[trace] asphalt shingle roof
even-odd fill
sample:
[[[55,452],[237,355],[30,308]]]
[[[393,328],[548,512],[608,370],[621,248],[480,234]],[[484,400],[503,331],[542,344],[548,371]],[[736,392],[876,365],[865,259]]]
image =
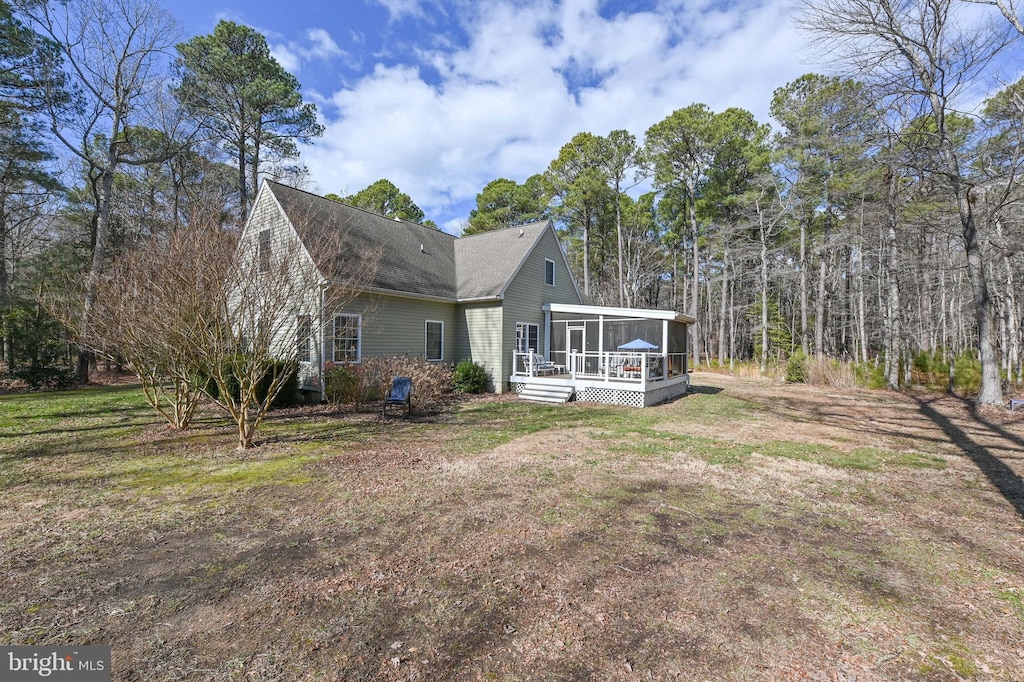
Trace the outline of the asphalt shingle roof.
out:
[[[455,243],[456,289],[460,300],[497,296],[502,292],[548,227],[548,221],[543,221],[479,234],[458,239]]]
[[[334,261],[334,267],[343,268],[354,258],[363,258],[381,248],[380,259],[370,286],[379,289],[453,299],[456,295],[455,280],[454,237],[438,230],[407,221],[399,221],[270,181],[268,185],[299,234],[306,240],[327,234],[340,235],[344,246]]]
[[[489,298],[500,295],[549,225],[546,221],[459,238],[438,230],[407,221],[398,221],[268,180],[267,185],[302,238],[307,241],[328,235],[341,235],[345,248],[332,259],[333,267],[343,268],[352,261],[380,248],[380,260],[370,286],[377,289],[458,300]]]

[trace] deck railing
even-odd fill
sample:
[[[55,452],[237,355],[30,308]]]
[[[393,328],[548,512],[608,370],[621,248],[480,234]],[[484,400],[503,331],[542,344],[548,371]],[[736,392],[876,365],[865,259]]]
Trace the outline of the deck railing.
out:
[[[598,379],[607,381],[643,384],[661,381],[683,374],[686,366],[686,353],[660,354],[614,351],[616,352],[575,352],[552,351],[550,361],[538,361],[538,354],[513,351],[512,375],[530,377],[566,373],[573,378]]]

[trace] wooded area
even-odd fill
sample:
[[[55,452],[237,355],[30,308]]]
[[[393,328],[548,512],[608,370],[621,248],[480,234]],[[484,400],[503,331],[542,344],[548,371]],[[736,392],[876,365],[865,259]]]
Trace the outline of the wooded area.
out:
[[[754,363],[763,371],[800,355],[843,362],[845,367],[895,388],[915,381],[914,367],[951,366],[954,360],[980,363],[981,402],[1000,403],[1005,382],[1024,383],[1021,193],[1024,82],[1006,78],[1021,36],[1013,4],[953,0],[806,0],[800,25],[830,61],[820,69],[837,75],[808,74],[775,90],[769,123],[742,109],[713,110],[700,102],[681,107],[638,137],[623,129],[600,135],[582,131],[563,146],[549,166],[523,182],[499,178],[484,186],[463,230],[468,234],[551,217],[559,227],[580,284],[597,304],[675,309],[697,317],[693,362],[708,364]],[[91,358],[71,342],[88,338],[102,275],[118,257],[183,229],[236,231],[247,215],[260,177],[307,185],[298,147],[322,134],[314,105],[302,101],[299,82],[272,58],[264,36],[247,27],[223,20],[210,35],[185,38],[171,15],[150,0],[83,0],[74,3],[0,0],[0,306],[3,312],[3,359],[9,373],[41,383],[61,383],[61,364],[77,360],[76,376],[84,378]],[[375,211],[424,222],[423,210],[384,178],[345,200]],[[42,301],[79,296],[73,335],[50,314]]]

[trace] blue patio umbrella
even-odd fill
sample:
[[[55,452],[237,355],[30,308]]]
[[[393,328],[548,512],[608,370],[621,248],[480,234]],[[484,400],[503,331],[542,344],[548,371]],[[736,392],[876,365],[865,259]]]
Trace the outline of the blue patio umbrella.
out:
[[[646,351],[655,350],[659,347],[642,339],[637,338],[627,343],[618,346],[618,350]]]

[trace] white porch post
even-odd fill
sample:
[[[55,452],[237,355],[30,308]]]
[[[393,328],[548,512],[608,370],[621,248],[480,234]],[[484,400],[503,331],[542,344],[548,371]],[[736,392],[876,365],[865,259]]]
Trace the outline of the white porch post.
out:
[[[551,361],[550,353],[551,321],[551,315],[550,310],[546,309],[544,311],[544,359]]]
[[[668,368],[669,364],[668,360],[669,354],[668,355],[669,321],[667,320],[663,320],[662,341],[662,378],[663,380],[668,378]]]

